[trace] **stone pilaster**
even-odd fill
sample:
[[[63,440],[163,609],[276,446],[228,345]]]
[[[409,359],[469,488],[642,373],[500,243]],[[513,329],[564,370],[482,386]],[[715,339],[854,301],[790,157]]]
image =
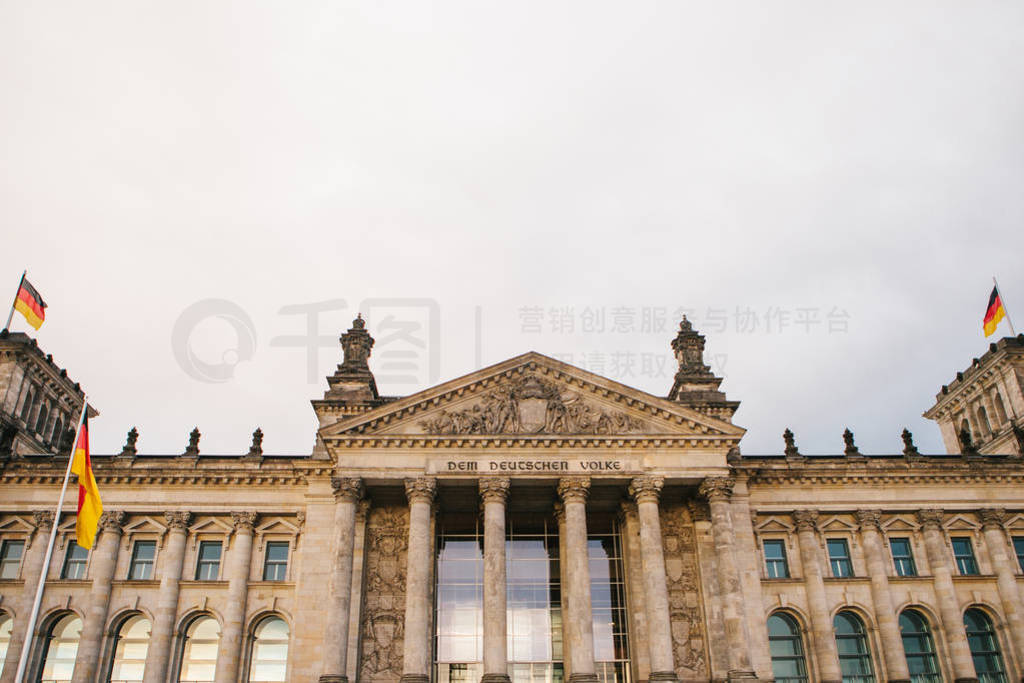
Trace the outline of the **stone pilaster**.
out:
[[[125,517],[125,512],[107,512],[102,513],[99,523],[99,538],[93,550],[91,570],[93,580],[79,644],[78,654],[71,683],[92,683],[96,676],[104,629],[109,608],[112,581],[116,566]]]
[[[822,567],[819,560],[817,537],[818,512],[814,510],[797,510],[792,515],[797,527],[804,582],[810,616],[812,639],[811,645],[814,650],[819,667],[822,683],[840,683],[842,679],[832,621],[824,585]]]
[[[566,623],[569,612],[568,601],[568,570],[564,505],[560,501],[554,503],[553,512],[557,529],[559,542],[560,600],[561,612],[563,620],[563,678],[567,681],[572,674],[571,663],[571,646],[568,635],[570,627]]]
[[[161,581],[147,655],[144,676],[144,683],[162,683],[166,680],[168,667],[172,649],[172,644],[189,524],[192,516],[190,512],[176,511],[169,511],[164,513],[168,529],[168,535],[160,555]]]
[[[897,617],[890,592],[887,569],[888,564],[880,525],[881,515],[879,510],[862,509],[856,512],[870,580],[875,616],[883,649],[887,679],[889,683],[910,683],[910,676],[899,630]]]
[[[330,590],[327,608],[327,622],[325,631],[323,672],[319,678],[320,683],[348,683],[347,664],[352,590],[353,560],[356,516],[356,507],[363,494],[362,479],[334,477],[331,482],[336,501],[334,522],[335,538],[335,551],[331,568]]]
[[[248,583],[250,575],[254,529],[258,516],[256,512],[232,512],[231,515],[234,528],[234,532],[228,558],[230,562],[227,567],[228,591],[217,661],[215,679],[216,683],[237,683],[240,662],[248,595]]]
[[[944,538],[941,527],[944,515],[941,509],[924,509],[917,513],[918,520],[922,527],[927,553],[939,606],[940,616],[948,645],[953,666],[954,683],[978,683],[967,641],[962,615],[952,579],[951,555]]]
[[[647,612],[648,644],[651,670],[649,681],[679,681],[675,667],[670,615],[659,508],[659,496],[664,483],[663,477],[649,475],[636,478],[630,483],[629,492],[636,503],[639,518],[641,554],[644,580],[644,589]]]
[[[640,526],[636,503],[631,500],[622,500],[620,507],[620,521],[626,578],[628,582],[627,598],[629,605],[629,647],[634,666],[633,679],[639,681],[648,681],[651,670],[647,621],[647,607],[645,595],[645,578],[643,569],[640,536]]]
[[[590,481],[589,477],[567,477],[560,480],[557,490],[564,508],[565,544],[566,555],[564,559],[566,584],[562,587],[566,597],[567,613],[563,619],[564,635],[569,645],[571,674],[568,683],[596,683],[598,679],[594,659],[594,653],[589,564],[587,539],[586,503],[589,495]]]
[[[708,500],[712,525],[712,531],[719,571],[719,587],[723,595],[723,618],[728,649],[727,659],[728,663],[727,680],[756,680],[756,675],[751,665],[746,631],[742,592],[735,554],[735,543],[729,501],[735,481],[727,477],[710,477],[703,481],[699,490],[700,495]]]
[[[21,574],[24,580],[24,585],[21,596],[17,603],[18,612],[13,624],[0,683],[11,683],[15,681],[18,664],[25,639],[25,633],[39,581],[48,542],[54,521],[54,513],[50,511],[34,511],[33,516],[34,531],[27,541]]]
[[[405,489],[409,504],[409,530],[407,560],[405,622],[403,650],[403,671],[400,683],[428,683],[430,679],[431,647],[431,567],[434,559],[431,532],[433,504],[436,493],[436,479],[429,477],[406,480]]]
[[[997,587],[1013,645],[1019,662],[1024,655],[1024,617],[1021,612],[1022,606],[1020,593],[1017,583],[1015,567],[1016,559],[1008,556],[1005,529],[1007,514],[1003,508],[980,509],[979,516],[982,522],[985,541],[997,579]]]
[[[507,670],[507,627],[506,600],[507,582],[505,546],[506,506],[511,480],[505,476],[479,480],[479,488],[483,506],[484,529],[483,622],[483,672],[482,683],[508,683],[510,679]]]

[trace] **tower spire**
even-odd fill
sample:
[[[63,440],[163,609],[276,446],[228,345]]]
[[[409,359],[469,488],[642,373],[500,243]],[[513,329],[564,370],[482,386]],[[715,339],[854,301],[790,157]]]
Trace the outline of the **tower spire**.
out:
[[[739,401],[728,401],[724,393],[718,389],[722,379],[714,375],[710,368],[704,361],[705,337],[694,329],[691,323],[684,314],[676,337],[672,340],[671,345],[678,364],[678,368],[668,398],[712,417],[730,421],[739,405]]]

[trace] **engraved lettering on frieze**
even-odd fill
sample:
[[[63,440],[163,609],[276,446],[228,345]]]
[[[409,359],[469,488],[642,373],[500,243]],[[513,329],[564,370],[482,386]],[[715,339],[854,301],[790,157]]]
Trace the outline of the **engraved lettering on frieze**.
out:
[[[402,672],[402,658],[404,634],[405,572],[407,550],[408,508],[404,506],[371,507],[368,512],[365,570],[365,607],[361,623],[362,645],[359,679],[363,681],[398,681]]]
[[[600,410],[585,403],[579,393],[565,390],[555,384],[531,375],[501,385],[486,394],[480,402],[470,408],[454,411],[442,410],[438,417],[420,422],[420,426],[428,433],[468,435],[475,434],[624,434],[641,432],[645,426],[643,422],[624,413]]]
[[[706,649],[707,645],[702,610],[702,600],[698,577],[699,572],[695,533],[690,513],[682,503],[661,506],[661,520],[674,654],[678,676],[683,680],[691,680],[706,677]]]

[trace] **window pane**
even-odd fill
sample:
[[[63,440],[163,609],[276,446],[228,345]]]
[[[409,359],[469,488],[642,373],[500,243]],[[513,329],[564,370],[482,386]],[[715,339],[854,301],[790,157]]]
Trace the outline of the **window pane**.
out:
[[[187,633],[179,679],[180,682],[210,683],[214,682],[214,676],[220,635],[218,622],[210,617],[199,617],[189,627]]]
[[[271,617],[260,623],[255,632],[249,678],[250,683],[258,683],[284,682],[286,673],[289,641],[289,631],[287,623],[278,617]]]
[[[14,579],[18,578],[20,562],[24,547],[24,541],[4,541],[0,550],[0,579]]]
[[[135,682],[143,680],[144,670],[150,635],[150,622],[140,615],[127,620],[119,631],[111,677],[113,681]]]
[[[47,644],[42,676],[42,680],[70,681],[76,659],[82,624],[81,620],[76,615],[67,615],[58,620],[51,629]]]
[[[0,673],[2,673],[7,652],[9,647],[13,621],[10,617],[4,615],[0,615]]]

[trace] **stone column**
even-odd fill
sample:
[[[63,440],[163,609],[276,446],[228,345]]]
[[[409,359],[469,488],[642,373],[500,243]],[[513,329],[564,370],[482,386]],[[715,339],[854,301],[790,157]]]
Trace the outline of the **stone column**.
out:
[[[33,524],[35,529],[27,540],[21,574],[24,580],[24,586],[20,600],[15,603],[18,608],[17,617],[14,621],[0,683],[13,683],[25,638],[28,619],[33,605],[48,542],[53,525],[54,515],[53,511],[33,511]]]
[[[320,683],[348,683],[347,664],[352,586],[356,507],[363,494],[362,479],[334,477],[331,482],[336,501],[334,522],[335,540],[335,552],[332,560],[329,596],[327,606],[327,621],[324,638],[324,653],[323,672],[319,678]]]
[[[817,531],[818,514],[817,510],[798,510],[793,512],[793,518],[797,526],[805,588],[810,616],[812,639],[812,644],[819,667],[822,683],[840,683],[842,678],[833,626],[823,580],[822,568],[819,559]]]
[[[1007,555],[1007,541],[1004,529],[1007,516],[1005,509],[996,508],[979,510],[985,540],[997,579],[997,587],[1013,645],[1019,659],[1024,656],[1024,616],[1022,616],[1022,604],[1015,571],[1016,558]]]
[[[506,599],[507,583],[505,546],[506,542],[506,504],[511,481],[506,477],[480,479],[479,488],[483,506],[484,520],[483,631],[483,676],[480,683],[508,683],[507,632],[507,616]]]
[[[636,502],[639,520],[641,553],[643,573],[651,672],[649,676],[649,681],[678,681],[675,667],[671,627],[671,621],[659,510],[659,498],[664,482],[662,477],[649,475],[633,479],[628,492]]]
[[[732,477],[711,477],[704,480],[699,489],[699,494],[708,500],[712,524],[712,531],[719,570],[719,584],[723,600],[723,615],[728,651],[727,681],[756,679],[756,675],[751,665],[746,634],[742,592],[734,549],[735,544],[729,502],[734,484]]]
[[[961,611],[952,578],[951,557],[941,529],[944,514],[941,509],[924,509],[917,513],[918,520],[922,527],[929,564],[931,569],[943,627],[949,647],[955,683],[978,683],[967,641],[966,632]]]
[[[878,510],[861,509],[856,511],[870,579],[875,615],[883,650],[888,683],[910,683],[910,675],[889,587],[887,568],[888,564],[880,524],[882,513]]]
[[[103,512],[99,521],[99,537],[93,549],[93,556],[91,564],[92,586],[79,643],[78,654],[71,683],[92,683],[96,677],[104,629],[108,612],[112,581],[116,566],[125,517],[125,512]]]
[[[144,672],[144,683],[162,683],[166,680],[172,646],[188,530],[192,515],[188,512],[164,512],[168,528],[168,535],[160,554],[161,580]]]
[[[226,568],[228,583],[227,599],[223,617],[224,621],[219,645],[215,677],[216,683],[237,683],[243,638],[244,626],[247,609],[248,583],[250,576],[254,528],[258,515],[254,512],[232,512],[231,515],[234,528],[234,532],[228,557],[230,563]]]
[[[568,683],[598,683],[594,658],[594,646],[586,514],[586,503],[589,494],[590,482],[589,477],[567,477],[561,479],[558,486],[558,493],[562,501],[565,520],[565,569],[566,585],[562,586],[566,597],[567,614],[563,618],[564,637],[569,646],[571,672]]]
[[[403,671],[400,683],[428,683],[430,679],[431,570],[434,559],[432,550],[431,525],[433,503],[436,493],[436,478],[422,477],[405,481],[406,494],[409,502],[409,535],[407,553],[406,598],[403,652]]]
[[[560,501],[554,503],[553,512],[558,533],[559,555],[559,574],[561,619],[563,626],[563,677],[566,681],[572,675],[571,662],[571,647],[568,634],[570,628],[567,624],[568,606],[568,571],[566,543],[565,514],[564,506]]]
[[[632,500],[623,500],[620,504],[619,520],[622,540],[623,557],[628,588],[627,595],[629,618],[629,647],[634,666],[632,679],[638,681],[648,681],[651,670],[650,654],[647,645],[649,641],[647,623],[647,606],[645,596],[645,576],[643,571],[640,532],[640,525],[636,503]]]

